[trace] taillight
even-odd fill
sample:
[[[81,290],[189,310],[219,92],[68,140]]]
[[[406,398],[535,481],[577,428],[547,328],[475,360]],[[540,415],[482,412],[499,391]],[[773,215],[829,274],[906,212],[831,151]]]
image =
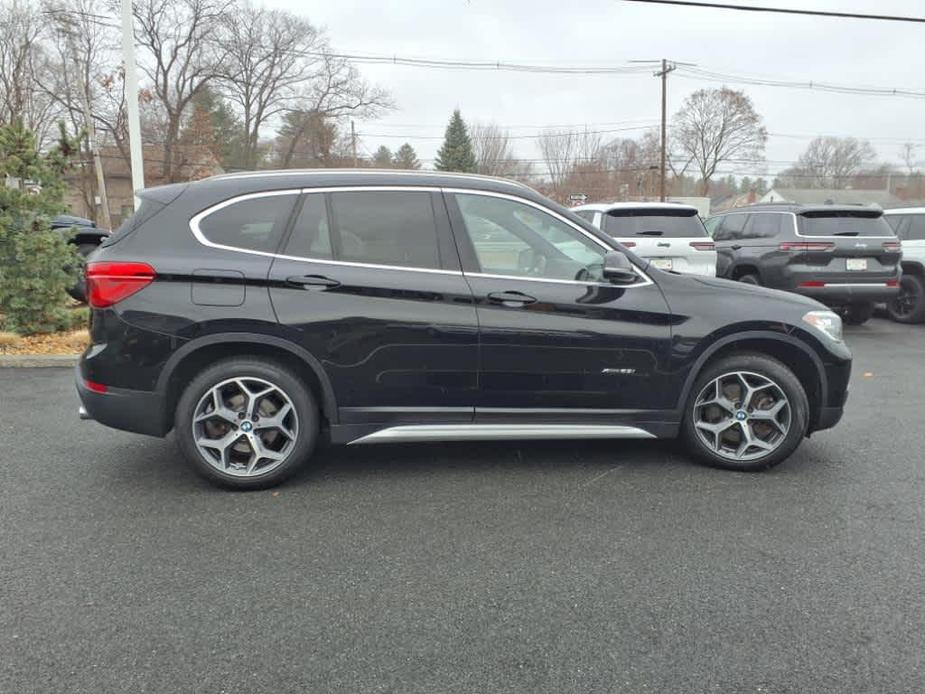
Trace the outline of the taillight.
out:
[[[897,240],[895,241],[889,241],[883,242],[882,246],[884,251],[897,253],[902,251],[902,246],[901,241]]]
[[[88,390],[94,392],[103,394],[107,393],[108,389],[106,385],[86,379],[84,380],[85,384]]]
[[[818,288],[825,287],[826,283],[823,281],[816,280],[807,281],[801,282],[798,286],[802,288]]]
[[[778,248],[782,251],[796,251],[801,252],[824,251],[831,251],[835,249],[835,243],[831,242],[781,242]]]
[[[111,306],[138,292],[152,282],[156,275],[155,271],[150,265],[140,262],[116,262],[99,261],[88,263],[86,270],[87,290],[88,302],[92,308],[103,308]]]
[[[636,247],[636,243],[632,241],[621,241],[620,244],[627,248],[632,248]]]
[[[898,287],[899,285],[899,280],[897,279],[887,280],[886,285],[888,287]]]
[[[711,241],[692,241],[688,244],[696,250],[701,251],[715,251],[715,243]]]

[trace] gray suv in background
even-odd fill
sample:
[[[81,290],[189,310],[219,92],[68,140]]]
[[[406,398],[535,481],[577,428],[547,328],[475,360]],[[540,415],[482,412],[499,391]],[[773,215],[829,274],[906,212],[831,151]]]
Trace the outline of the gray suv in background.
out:
[[[717,246],[717,276],[797,293],[813,298],[839,311],[847,324],[861,324],[871,317],[876,303],[889,302],[899,293],[901,244],[879,208],[831,205],[807,206],[788,204],[769,204],[731,210],[709,218],[705,224]]]

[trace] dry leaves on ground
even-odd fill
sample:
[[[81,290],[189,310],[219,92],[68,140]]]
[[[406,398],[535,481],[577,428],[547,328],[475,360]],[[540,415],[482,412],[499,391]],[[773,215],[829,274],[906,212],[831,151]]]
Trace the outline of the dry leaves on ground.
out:
[[[89,343],[89,335],[87,329],[74,331],[32,336],[17,336],[10,333],[0,333],[0,355],[73,355],[80,354]]]

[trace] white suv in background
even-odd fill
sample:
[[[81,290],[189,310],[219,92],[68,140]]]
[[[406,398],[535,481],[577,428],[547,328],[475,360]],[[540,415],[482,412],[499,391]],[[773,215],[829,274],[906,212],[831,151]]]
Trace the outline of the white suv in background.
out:
[[[656,268],[688,274],[715,276],[717,258],[713,241],[707,232],[696,208],[691,206],[672,203],[640,202],[583,204],[571,210],[593,224],[639,256],[648,260]]]
[[[925,207],[888,209],[884,211],[884,217],[893,229],[902,244],[902,250],[900,292],[895,299],[887,305],[888,312],[894,320],[904,323],[918,323],[925,322]]]

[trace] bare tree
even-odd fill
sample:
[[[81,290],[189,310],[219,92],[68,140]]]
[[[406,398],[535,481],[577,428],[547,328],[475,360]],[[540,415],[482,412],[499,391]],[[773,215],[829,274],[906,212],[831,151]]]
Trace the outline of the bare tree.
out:
[[[478,173],[486,175],[503,176],[515,171],[517,163],[512,150],[510,132],[493,123],[484,124],[480,123],[473,123],[469,128],[469,133],[477,163]]]
[[[785,185],[816,188],[843,188],[872,164],[876,156],[876,152],[869,142],[852,138],[818,137],[812,140],[798,159],[797,165],[780,173],[779,180]]]
[[[300,88],[312,78],[312,67],[315,60],[310,54],[324,48],[322,36],[309,22],[288,12],[257,7],[248,2],[234,11],[226,13],[223,21],[224,33],[220,40],[227,46],[227,54],[221,69],[223,92],[239,109],[245,134],[242,165],[254,169],[261,128],[269,121],[292,107],[300,95]]]
[[[163,148],[162,179],[172,183],[180,174],[176,159],[178,142],[184,118],[188,116],[191,102],[202,89],[220,76],[220,66],[226,56],[221,42],[212,40],[219,30],[222,15],[231,8],[232,0],[136,0],[133,5],[135,24],[135,36],[145,54],[140,57],[140,68],[152,84],[152,92],[162,111],[163,125]]]
[[[555,191],[561,193],[564,184],[577,165],[598,167],[602,164],[603,148],[600,134],[586,129],[582,131],[554,130],[549,129],[542,132],[539,138],[540,149]]]
[[[767,136],[761,117],[755,110],[750,98],[743,92],[724,87],[719,89],[707,89],[696,91],[688,97],[674,118],[672,138],[677,151],[671,158],[680,164],[682,173],[691,162],[697,167],[701,178],[701,191],[705,196],[709,191],[710,181],[722,163],[735,160],[753,165],[763,160]]]
[[[20,122],[35,134],[38,147],[47,142],[51,129],[59,115],[57,105],[39,85],[49,69],[47,54],[43,42],[48,36],[46,22],[36,6],[19,0],[10,0],[0,5],[0,122],[10,123]]]

